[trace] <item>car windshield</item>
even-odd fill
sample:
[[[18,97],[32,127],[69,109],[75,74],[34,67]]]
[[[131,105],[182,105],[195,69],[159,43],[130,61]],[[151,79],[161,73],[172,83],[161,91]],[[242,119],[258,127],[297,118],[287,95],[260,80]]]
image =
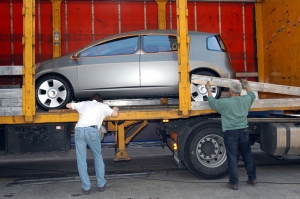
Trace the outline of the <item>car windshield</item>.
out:
[[[93,46],[83,51],[78,55],[81,57],[85,57],[102,56],[121,55],[123,55],[132,54],[137,51],[138,41],[138,36],[129,36],[131,37],[120,38],[103,43]]]

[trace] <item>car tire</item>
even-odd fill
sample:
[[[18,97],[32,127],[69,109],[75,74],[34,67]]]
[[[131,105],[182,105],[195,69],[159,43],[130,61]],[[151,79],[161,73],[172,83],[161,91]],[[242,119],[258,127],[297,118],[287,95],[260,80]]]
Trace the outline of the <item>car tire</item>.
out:
[[[70,86],[62,77],[55,75],[48,75],[39,79],[36,83],[36,103],[39,108],[43,110],[59,109],[67,107],[66,106],[66,104],[70,102],[72,98],[72,95]]]
[[[205,85],[195,84],[191,83],[190,88],[192,101],[207,101],[207,97],[208,95],[207,91],[205,87]],[[217,86],[211,86],[213,90],[212,93],[213,97],[217,98],[217,100],[220,96],[222,91],[222,88]],[[217,76],[212,73],[207,71],[203,71],[195,73],[197,75],[202,75],[215,77]]]
[[[186,142],[184,150],[184,163],[190,172],[196,176],[203,179],[219,179],[225,177],[228,173],[227,158],[225,146],[221,124],[220,122],[205,121],[194,125],[193,130],[189,136]]]

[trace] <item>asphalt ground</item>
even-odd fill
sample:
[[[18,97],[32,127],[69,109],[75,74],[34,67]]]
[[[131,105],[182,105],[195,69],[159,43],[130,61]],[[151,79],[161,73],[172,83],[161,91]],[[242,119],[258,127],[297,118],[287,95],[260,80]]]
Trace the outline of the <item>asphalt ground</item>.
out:
[[[0,198],[48,199],[65,198],[75,199],[79,198],[130,199],[188,199],[201,198],[208,199],[231,198],[253,199],[254,198],[269,199],[300,198],[300,174],[299,169],[300,161],[300,157],[288,157],[285,159],[279,159],[272,157],[261,151],[257,145],[252,147],[252,152],[257,168],[258,184],[254,186],[246,184],[247,175],[243,166],[243,162],[239,161],[239,174],[240,181],[239,190],[235,191],[227,188],[228,177],[216,180],[208,180],[200,179],[194,176],[187,170],[178,170],[172,159],[172,153],[168,148],[162,149],[159,145],[134,145],[127,148],[129,154],[131,158],[131,162],[113,162],[115,151],[113,146],[103,146],[102,152],[106,168],[107,189],[103,192],[98,192],[94,174],[93,159],[91,153],[88,154],[88,163],[92,186],[90,195],[83,195],[81,191],[81,183],[77,171],[75,153],[74,148],[67,152],[29,154],[17,155],[0,155]]]

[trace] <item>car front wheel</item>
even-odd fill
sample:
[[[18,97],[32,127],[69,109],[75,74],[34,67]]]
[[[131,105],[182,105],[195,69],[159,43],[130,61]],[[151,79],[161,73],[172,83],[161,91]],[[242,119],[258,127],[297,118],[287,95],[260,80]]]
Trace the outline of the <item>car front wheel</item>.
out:
[[[70,87],[68,83],[62,78],[58,76],[54,75],[50,75],[43,77],[37,81],[36,86],[36,102],[39,108],[43,109],[44,110],[57,109],[64,108],[69,101],[70,103],[72,95]]]

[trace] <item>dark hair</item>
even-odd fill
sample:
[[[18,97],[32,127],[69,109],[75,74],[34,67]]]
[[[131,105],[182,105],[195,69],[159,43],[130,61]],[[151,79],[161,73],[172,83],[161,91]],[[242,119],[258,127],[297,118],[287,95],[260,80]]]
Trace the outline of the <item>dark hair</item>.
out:
[[[93,94],[91,99],[94,100],[98,101],[96,102],[101,102],[102,104],[103,100],[103,99],[101,95],[102,94],[96,93],[94,94]]]

